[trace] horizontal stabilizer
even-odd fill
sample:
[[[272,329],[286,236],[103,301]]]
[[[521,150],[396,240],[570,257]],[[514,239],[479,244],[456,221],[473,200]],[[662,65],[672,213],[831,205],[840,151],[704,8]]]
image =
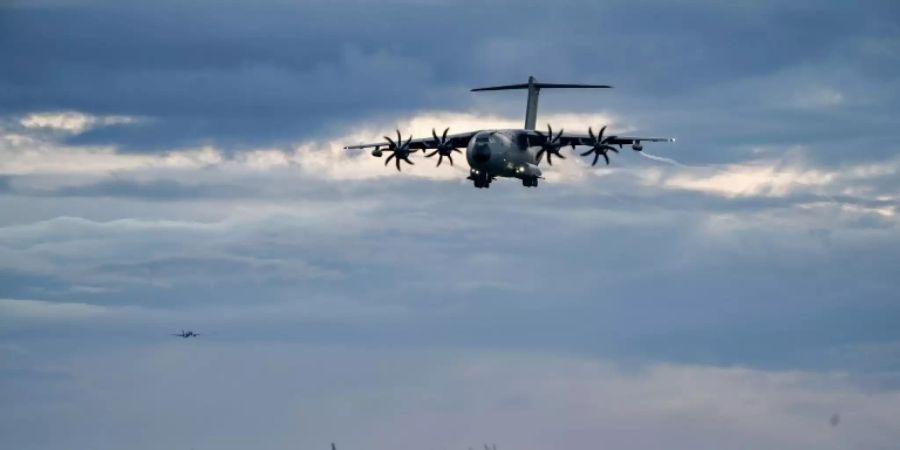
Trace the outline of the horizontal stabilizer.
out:
[[[526,130],[535,130],[539,94],[541,89],[564,88],[609,88],[613,87],[609,85],[591,84],[551,83],[538,82],[533,76],[530,76],[527,83],[516,84],[477,88],[470,90],[474,92],[483,91],[518,90],[523,89],[528,90],[525,125]]]
[[[518,89],[528,89],[531,85],[538,89],[551,88],[613,88],[609,85],[591,84],[552,83],[537,82],[532,84],[527,83],[507,85],[477,88],[471,90],[472,92],[483,91],[513,90]]]

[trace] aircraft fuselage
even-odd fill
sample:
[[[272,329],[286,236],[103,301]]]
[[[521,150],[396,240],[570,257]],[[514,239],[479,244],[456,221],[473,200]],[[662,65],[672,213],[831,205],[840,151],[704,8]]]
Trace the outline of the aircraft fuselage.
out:
[[[501,177],[518,178],[527,181],[535,180],[541,176],[541,171],[537,165],[539,161],[536,157],[537,151],[540,147],[529,147],[528,136],[525,130],[506,129],[504,130],[484,130],[475,134],[469,142],[466,151],[466,156],[470,169],[470,177],[474,180],[480,177],[488,181],[494,177]]]

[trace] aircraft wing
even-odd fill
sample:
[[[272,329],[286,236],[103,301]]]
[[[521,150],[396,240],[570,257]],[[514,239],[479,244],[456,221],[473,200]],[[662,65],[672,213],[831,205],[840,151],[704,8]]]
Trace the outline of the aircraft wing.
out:
[[[592,165],[596,165],[601,156],[609,164],[609,151],[616,153],[625,145],[630,145],[635,152],[643,149],[642,142],[674,142],[674,138],[658,137],[622,136],[610,134],[603,135],[607,127],[602,127],[596,135],[590,127],[588,135],[567,133],[561,130],[555,133],[550,130],[546,133],[539,131],[529,131],[528,142],[530,146],[543,146],[549,143],[552,145],[547,149],[547,159],[549,163],[552,153],[561,156],[558,152],[563,147],[570,146],[574,151],[576,146],[585,146],[590,147],[587,151],[581,152],[579,156],[587,156],[593,154],[593,160]],[[539,162],[542,158],[543,149],[538,154]]]
[[[476,133],[476,131],[456,134],[446,136],[446,145],[458,148],[465,148]],[[419,150],[432,149],[437,147],[440,142],[433,137],[418,138],[412,139],[409,144],[410,150]],[[387,135],[385,140],[380,142],[363,144],[349,145],[344,147],[345,150],[370,148],[387,149],[391,147],[391,143],[387,139]],[[402,139],[404,144],[409,140],[409,136]],[[438,139],[444,139],[442,136],[438,135]],[[392,137],[391,140],[396,142],[396,138]]]
[[[661,137],[643,137],[621,136],[609,136],[605,141],[611,145],[616,145],[620,146],[625,145],[631,145],[638,144],[642,142],[674,142],[675,138]],[[590,136],[578,135],[567,135],[564,133],[561,138],[561,141],[563,141],[564,145],[591,145],[595,141]]]
[[[605,144],[616,146],[631,145],[638,144],[642,142],[674,142],[675,138],[661,137],[650,137],[628,136],[609,135],[602,138]],[[592,146],[597,138],[586,134],[576,134],[563,132],[559,137],[559,143],[563,146]],[[540,131],[529,131],[529,140],[531,145],[541,145],[547,142],[547,133]],[[557,136],[558,132],[554,132],[553,137]]]

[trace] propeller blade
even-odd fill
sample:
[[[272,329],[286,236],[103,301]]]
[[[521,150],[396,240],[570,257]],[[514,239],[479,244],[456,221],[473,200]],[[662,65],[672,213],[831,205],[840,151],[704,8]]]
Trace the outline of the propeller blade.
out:
[[[449,153],[447,156],[447,157],[452,167],[454,164],[454,162],[452,157]]]
[[[401,158],[399,157],[398,156],[395,160],[395,162],[396,168],[398,172],[401,171],[401,165],[400,167]]]
[[[597,141],[602,141],[603,139],[603,135],[607,127],[605,124],[600,130],[598,134]]]
[[[426,154],[425,157],[428,158],[432,157],[438,153],[438,152],[436,149],[435,151],[429,154]]]
[[[600,154],[601,153],[595,153],[593,161],[591,165],[594,166],[595,166],[598,161]],[[582,156],[584,156],[583,154]]]
[[[389,143],[390,144],[389,148],[396,148],[396,144],[395,143],[391,138],[387,136],[383,136]]]
[[[390,163],[391,159],[395,157],[396,155],[395,153],[391,153],[385,161],[384,165],[386,166]]]
[[[593,148],[580,154],[580,156],[586,156],[594,152]]]
[[[446,127],[442,135],[442,141],[445,142],[446,142],[447,136],[449,129],[449,127]]]
[[[589,136],[590,136],[592,141],[596,140],[595,136],[594,135],[591,127],[589,127]]]
[[[602,153],[603,156],[605,160],[607,166],[610,162],[609,158],[606,153]]]
[[[402,143],[402,137],[400,132],[399,129],[396,129],[397,137],[397,144],[399,147]]]
[[[436,167],[439,167],[441,164],[442,160],[444,156],[442,155],[440,155],[437,163]]]
[[[436,133],[435,129],[433,127],[432,131],[432,135],[435,141],[436,141],[436,145],[440,144],[440,142],[441,142]]]

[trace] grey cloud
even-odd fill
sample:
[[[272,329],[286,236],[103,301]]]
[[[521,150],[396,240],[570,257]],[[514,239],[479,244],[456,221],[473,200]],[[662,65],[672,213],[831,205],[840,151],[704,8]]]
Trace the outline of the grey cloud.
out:
[[[242,218],[239,198],[226,203],[225,218],[213,222],[138,220],[103,222],[81,219],[61,219],[0,229],[0,242],[9,250],[8,261],[34,261],[49,286],[78,282],[111,290],[97,293],[71,292],[66,288],[51,291],[53,298],[90,298],[102,304],[129,304],[234,306],[247,302],[303,304],[318,298],[350,299],[375,307],[400,308],[412,314],[394,323],[356,323],[351,327],[334,325],[327,319],[304,319],[305,325],[296,331],[257,331],[295,339],[392,345],[409,340],[451,345],[491,345],[654,357],[715,363],[740,362],[766,366],[841,367],[847,360],[826,350],[833,347],[894,340],[891,270],[897,265],[896,219],[871,213],[844,213],[840,202],[806,210],[797,207],[822,198],[805,194],[778,199],[753,198],[734,200],[641,186],[618,174],[581,185],[547,185],[537,196],[512,185],[498,185],[489,197],[455,183],[403,179],[346,184],[325,199],[287,194],[249,198],[245,205],[291,213]],[[268,193],[303,182],[308,189],[327,180],[288,178],[244,181]],[[40,279],[7,285],[8,296],[31,297]],[[221,204],[216,200],[193,198],[197,218]],[[257,330],[258,318],[230,322],[229,330]],[[152,207],[164,216],[173,209],[162,204]],[[291,328],[292,318],[273,319]],[[771,342],[792,341],[773,350]]]
[[[878,397],[860,390],[844,375],[678,365],[621,366],[601,359],[563,357],[531,352],[481,352],[349,349],[340,347],[278,343],[221,346],[197,340],[188,345],[156,344],[128,350],[109,343],[102,353],[78,350],[39,364],[31,370],[46,370],[50,363],[65,376],[54,380],[19,380],[7,398],[19,401],[39,397],[42,403],[27,402],[13,412],[4,410],[0,427],[6,441],[25,449],[88,445],[96,442],[139,449],[184,445],[200,448],[287,447],[326,448],[332,440],[346,447],[413,449],[427,442],[437,447],[462,448],[485,441],[522,449],[589,446],[599,441],[617,447],[687,449],[709,444],[746,443],[763,447],[839,449],[856,446],[875,449],[890,449],[898,436],[891,424],[896,414],[897,390],[882,391]],[[27,432],[39,417],[56,431],[36,438]],[[842,413],[842,425],[833,431],[828,422],[835,410]]]
[[[105,127],[71,138],[71,143],[111,143],[123,149],[162,149],[208,141],[231,147],[292,141],[367,117],[389,117],[418,110],[472,108],[475,98],[462,96],[465,87],[520,79],[531,73],[547,79],[603,79],[619,86],[623,92],[593,100],[562,94],[558,102],[548,98],[546,108],[595,108],[598,103],[633,114],[659,108],[659,113],[641,113],[642,121],[659,129],[703,139],[708,147],[756,129],[762,139],[800,128],[809,137],[823,117],[815,112],[792,114],[761,107],[764,119],[751,121],[741,110],[783,83],[799,86],[829,80],[835,70],[851,71],[837,87],[848,95],[895,97],[898,89],[881,73],[896,68],[888,50],[896,34],[896,9],[888,2],[873,1],[848,10],[840,2],[723,6],[708,2],[651,3],[638,7],[625,3],[599,4],[570,2],[548,14],[499,2],[463,8],[456,3],[385,4],[371,10],[352,2],[307,3],[301,6],[275,2],[252,7],[203,3],[173,12],[173,4],[127,8],[107,3],[91,3],[58,8],[7,8],[8,24],[0,44],[14,63],[2,80],[1,103],[11,112],[72,108],[96,114],[129,114],[154,119],[142,125]],[[771,85],[761,91],[741,89],[740,81],[771,77]],[[810,67],[809,74],[794,81],[779,74],[796,67]],[[520,113],[521,98],[512,103],[498,98],[502,111]],[[714,115],[724,107],[738,109],[723,121]],[[733,92],[737,99],[723,104],[721,92]],[[858,86],[878,84],[878,91],[859,91]],[[848,68],[866,61],[863,73]],[[847,122],[849,114],[839,114],[834,123]],[[42,29],[56,29],[53,35],[41,34]],[[703,128],[689,126],[698,119]]]
[[[205,184],[201,185],[192,185],[173,180],[160,179],[145,182],[122,179],[115,179],[82,185],[77,185],[69,187],[63,187],[49,191],[30,193],[26,190],[17,192],[20,195],[34,194],[43,196],[64,197],[70,196],[97,197],[107,196],[133,198],[154,201],[174,201],[188,199],[198,199],[205,198],[209,199],[222,198],[234,199],[250,195],[252,191],[247,186]]]

